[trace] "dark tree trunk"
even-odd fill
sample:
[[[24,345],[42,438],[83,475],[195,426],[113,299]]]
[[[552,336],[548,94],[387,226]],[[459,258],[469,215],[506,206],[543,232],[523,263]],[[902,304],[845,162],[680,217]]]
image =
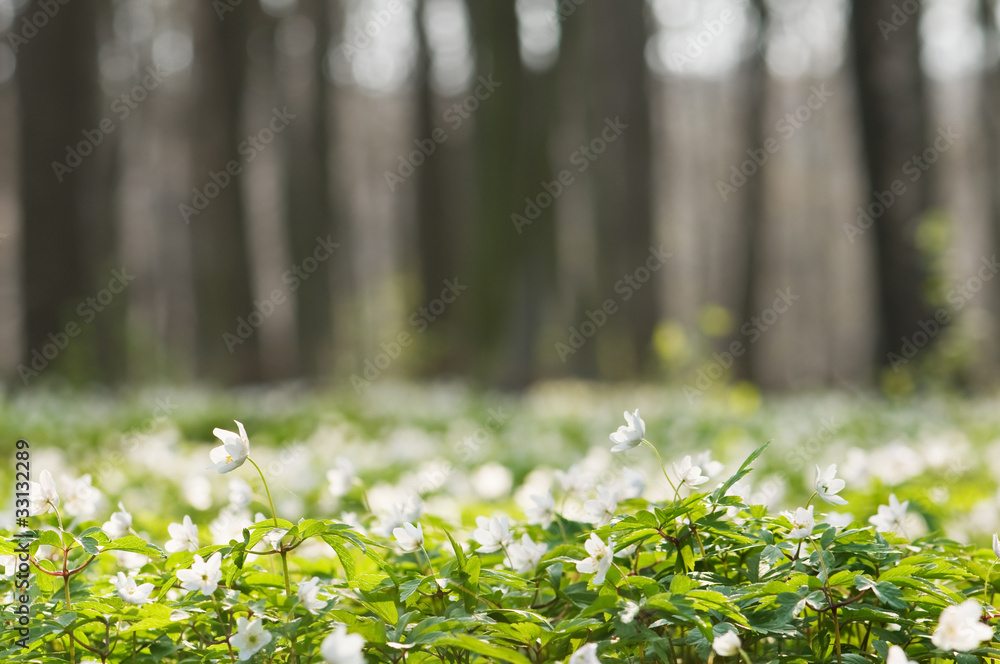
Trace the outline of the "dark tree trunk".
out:
[[[502,381],[504,376],[524,373],[524,368],[506,365],[503,342],[511,324],[517,324],[517,317],[512,315],[519,270],[522,266],[524,244],[531,239],[517,233],[510,216],[523,208],[523,200],[518,208],[519,182],[518,133],[522,100],[524,74],[519,54],[518,25],[514,3],[467,0],[475,44],[479,79],[499,84],[479,105],[473,117],[475,125],[474,149],[476,153],[476,200],[473,207],[475,232],[467,266],[469,282],[468,303],[463,302],[468,319],[469,355],[482,359],[475,371],[490,381]],[[477,80],[473,86],[481,86],[482,96],[487,96],[486,86]],[[531,227],[524,229],[525,236],[532,231]]]
[[[587,142],[602,140],[608,144],[603,153],[594,155],[591,163],[598,237],[598,262],[602,266],[598,297],[616,299],[622,311],[610,318],[603,335],[613,334],[616,344],[624,344],[620,357],[633,359],[631,370],[640,373],[649,367],[650,344],[659,314],[659,281],[663,268],[662,261],[656,259],[652,209],[652,135],[645,49],[648,35],[644,0],[623,0],[615,3],[587,3],[579,12],[589,19],[590,118]],[[627,275],[632,279],[616,291],[614,286]]]
[[[454,195],[454,183],[448,183],[449,147],[447,143],[437,147],[435,153],[423,163],[417,171],[415,180],[417,256],[421,304],[439,296],[445,281],[456,277],[456,231],[448,202]],[[423,18],[426,0],[417,0],[416,7],[418,47],[415,85],[417,94],[416,109],[415,138],[421,140],[432,138],[434,132],[448,131],[442,124],[442,113],[436,104],[437,98],[431,85],[431,54]],[[422,369],[431,374],[437,374],[451,363],[448,356],[451,351],[446,336],[446,326],[437,323],[427,332],[435,342],[424,346],[430,358]]]
[[[95,1],[60,5],[59,10],[36,34],[16,43],[17,79],[21,109],[21,199],[23,229],[26,365],[30,368],[33,354],[55,343],[53,337],[74,342],[64,346],[50,364],[61,370],[72,364],[74,376],[110,382],[122,378],[125,358],[123,324],[126,296],[119,294],[109,303],[94,299],[113,277],[112,270],[118,269],[114,197],[116,134],[108,132],[98,71],[98,26],[109,10],[103,2]],[[37,2],[29,2],[23,15],[46,14]],[[79,331],[68,340],[67,324]],[[19,29],[10,34],[24,36]]]
[[[851,24],[854,64],[860,108],[868,188],[873,198],[865,205],[885,208],[869,230],[874,236],[877,260],[879,327],[879,363],[889,365],[891,355],[900,353],[904,340],[910,340],[922,321],[932,318],[932,311],[922,294],[928,277],[927,268],[915,240],[918,222],[929,206],[929,173],[923,173],[919,182],[913,183],[903,171],[904,165],[927,148],[927,109],[924,78],[920,65],[920,13],[909,17],[897,30],[890,31],[894,0],[853,0]],[[893,192],[894,182],[897,189],[905,186],[905,194],[891,193],[895,200],[887,206],[875,200],[875,192]]]
[[[293,62],[285,84],[291,88],[287,94],[291,102],[289,111],[298,115],[287,130],[286,185],[286,203],[292,260],[297,264],[314,253],[318,238],[339,240],[331,200],[330,172],[328,166],[330,143],[328,94],[332,87],[327,84],[324,72],[324,62],[331,36],[331,18],[327,0],[304,0],[301,10],[315,25],[315,45],[308,57],[308,63]],[[325,264],[296,290],[297,306],[297,342],[300,374],[310,377],[321,376],[332,362],[332,278],[329,264]]]
[[[199,214],[190,217],[196,305],[196,365],[199,376],[226,383],[250,382],[260,377],[259,340],[255,330],[244,338],[238,335],[238,319],[248,319],[254,308],[251,284],[247,226],[244,210],[242,176],[232,176],[227,186],[218,186],[218,193]],[[192,186],[203,192],[215,188],[210,173],[225,173],[227,164],[233,160],[245,167],[247,157],[239,152],[240,144],[248,138],[243,129],[242,118],[247,50],[246,37],[254,19],[253,5],[245,4],[219,18],[211,2],[198,3],[196,18],[195,70],[197,107],[193,111],[193,143]],[[257,151],[251,144],[246,151]]]
[[[742,247],[743,271],[739,287],[738,316],[728,342],[740,341],[747,351],[735,359],[733,368],[734,378],[754,381],[757,377],[755,369],[758,348],[744,342],[739,332],[739,327],[758,313],[756,293],[760,269],[759,258],[764,211],[765,180],[760,173],[748,180],[739,193],[739,221],[743,231],[744,243]],[[758,149],[765,143],[764,114],[766,109],[768,79],[765,58],[765,49],[769,18],[765,0],[754,0],[753,5],[759,17],[758,29],[753,52],[748,60],[742,77],[742,83],[745,87],[743,110],[744,114],[745,149]]]
[[[980,0],[980,19],[984,29],[985,65],[982,73],[980,89],[980,119],[984,133],[983,149],[989,224],[992,231],[994,246],[1000,246],[1000,36],[994,12],[995,3],[990,0]],[[1000,289],[996,289],[994,312],[1000,311]],[[998,350],[995,346],[992,350],[995,356]]]

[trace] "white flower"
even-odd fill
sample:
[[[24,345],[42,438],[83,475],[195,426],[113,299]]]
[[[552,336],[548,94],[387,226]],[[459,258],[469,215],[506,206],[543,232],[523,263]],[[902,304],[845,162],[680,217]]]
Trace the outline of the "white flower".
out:
[[[61,477],[63,487],[64,513],[85,520],[94,519],[103,500],[103,494],[92,485],[92,479],[89,473],[75,479],[65,476]]]
[[[249,621],[244,617],[238,617],[237,622],[237,632],[230,640],[231,645],[239,650],[238,660],[246,661],[263,648],[272,640],[272,635],[264,629],[260,617]]]
[[[853,514],[849,513],[830,512],[826,514],[825,513],[823,521],[828,524],[837,528],[847,528],[854,520]]]
[[[640,418],[638,408],[632,413],[624,411],[624,417],[628,425],[621,425],[616,432],[610,435],[610,440],[616,444],[610,451],[615,452],[631,449],[639,445],[642,441],[645,435],[645,422]]]
[[[593,486],[594,482],[592,475],[578,463],[573,465],[567,471],[557,470],[554,473],[555,478],[559,483],[564,492],[571,493],[581,493],[587,491]]]
[[[187,591],[199,590],[206,595],[212,595],[217,588],[222,578],[221,567],[221,553],[217,551],[205,562],[199,554],[194,554],[194,560],[190,569],[176,571],[176,576],[182,583],[182,588]]]
[[[878,532],[888,532],[886,531],[898,532],[902,530],[909,501],[899,502],[895,494],[890,494],[889,501],[889,505],[879,505],[877,514],[869,519],[870,524],[875,525]]]
[[[326,602],[318,598],[319,589],[318,585],[320,580],[317,576],[310,579],[300,582],[297,593],[300,603],[311,613],[315,614],[326,606]]]
[[[673,469],[679,481],[680,485],[686,484],[691,487],[696,487],[710,480],[708,477],[701,474],[701,468],[692,464],[692,457],[687,455],[678,463],[672,463]]]
[[[597,644],[591,643],[582,646],[573,653],[568,661],[568,664],[600,664],[600,659],[596,656]]]
[[[845,505],[848,501],[837,495],[841,491],[845,488],[846,484],[844,480],[836,478],[837,465],[833,464],[828,467],[824,473],[817,464],[816,471],[815,489],[819,498],[830,504],[841,505]]]
[[[576,563],[576,570],[584,574],[594,573],[593,584],[600,585],[604,583],[605,577],[612,564],[613,552],[610,543],[606,544],[597,534],[592,532],[585,544],[585,549],[591,556]]]
[[[362,653],[365,643],[364,639],[360,634],[347,633],[347,626],[342,623],[335,623],[333,631],[323,640],[320,649],[321,655],[327,664],[364,664],[365,660]]]
[[[619,498],[624,500],[641,497],[645,489],[645,480],[643,475],[629,468],[624,468],[621,475],[612,485]]]
[[[49,470],[42,470],[39,477],[40,482],[31,481],[29,485],[30,503],[30,509],[31,515],[35,516],[43,514],[54,508],[58,507],[60,503],[60,499],[55,487],[55,483]]]
[[[640,605],[634,602],[626,600],[626,606],[621,613],[619,617],[623,624],[629,624],[633,622],[640,609]]]
[[[507,563],[517,574],[526,574],[533,571],[547,551],[547,545],[544,543],[535,543],[528,534],[523,534],[520,542],[514,542],[509,545],[507,549],[508,556]]]
[[[712,645],[713,650],[719,655],[723,657],[733,656],[738,654],[742,644],[741,640],[735,631],[728,631],[714,638]]]
[[[239,429],[239,434],[218,428],[214,429],[213,434],[222,441],[224,445],[211,449],[210,458],[214,465],[208,468],[217,470],[220,474],[229,472],[243,465],[250,453],[248,436],[242,423],[235,421]]]
[[[335,498],[339,498],[347,494],[350,489],[355,477],[355,469],[351,461],[343,457],[338,457],[334,463],[334,468],[327,471],[326,476],[329,483],[329,491]]]
[[[529,524],[535,525],[539,525],[543,528],[547,528],[552,522],[554,518],[555,508],[555,501],[550,489],[543,495],[533,494],[529,497],[536,505],[525,510],[525,515]]]
[[[998,558],[1000,558],[1000,537],[996,533],[993,535],[992,546],[993,551]]]
[[[472,473],[470,477],[472,490],[480,498],[487,501],[494,501],[504,498],[510,493],[513,482],[513,475],[507,467],[499,463],[491,462],[481,466]]]
[[[261,539],[273,550],[278,551],[282,548],[282,540],[288,532],[288,529],[280,528],[272,528]]]
[[[130,571],[137,571],[151,561],[149,557],[139,553],[127,551],[113,551],[112,554],[116,559],[118,565]]]
[[[379,525],[372,531],[386,538],[393,533],[395,529],[407,522],[415,522],[420,518],[423,508],[423,503],[419,496],[412,494],[405,499],[393,502],[383,515]],[[368,497],[371,501],[371,493]]]
[[[252,502],[253,496],[253,490],[249,483],[239,477],[234,477],[230,479],[228,487],[228,495],[230,506],[237,509],[248,508]]]
[[[495,552],[511,544],[513,540],[513,534],[510,529],[508,517],[502,515],[498,517],[488,518],[480,516],[475,519],[478,527],[470,536],[480,544],[479,553],[490,553]]]
[[[0,555],[0,563],[4,568],[4,572],[5,576],[12,576],[16,573],[18,566],[18,562],[16,556],[12,555]]]
[[[181,490],[184,498],[189,504],[189,505],[197,510],[208,510],[212,504],[212,484],[208,477],[201,475],[189,475],[182,481]]]
[[[217,517],[209,525],[209,529],[212,535],[213,544],[227,544],[234,539],[238,541],[242,540],[242,530],[254,523],[251,515],[248,510],[236,508],[230,505],[222,509]]]
[[[109,520],[103,524],[102,529],[111,539],[117,539],[123,537],[128,534],[132,526],[132,515],[126,510],[121,502],[118,503],[120,511],[112,513]]]
[[[976,600],[970,599],[959,605],[953,605],[946,608],[941,613],[938,626],[932,636],[932,643],[941,650],[966,652],[974,649],[979,646],[980,642],[991,639],[993,635],[993,629],[980,621],[983,613],[980,605]]]
[[[725,469],[725,465],[721,462],[712,459],[710,449],[700,453],[693,458],[693,463],[702,469],[703,472],[710,478],[717,476]]]
[[[792,524],[792,528],[787,536],[790,539],[802,539],[811,535],[815,525],[815,521],[813,512],[815,508],[811,505],[807,508],[797,508],[794,513],[786,512],[784,514]]]
[[[584,508],[586,512],[585,519],[589,522],[601,527],[608,525],[615,514],[618,503],[616,493],[607,487],[599,485],[597,489],[598,495],[597,499],[587,500],[584,504]]]
[[[917,664],[915,661],[908,659],[904,650],[900,647],[896,645],[892,645],[889,649],[886,661],[886,664]]]
[[[174,553],[182,551],[188,551],[192,552],[196,551],[199,547],[198,527],[192,521],[191,516],[185,515],[183,519],[183,523],[172,523],[168,525],[168,532],[172,539],[165,543],[165,550],[170,553]]]
[[[118,571],[115,581],[118,596],[125,601],[131,604],[139,605],[152,602],[149,596],[154,589],[153,583],[146,583],[137,586],[136,582],[132,577],[128,576]]]
[[[422,531],[422,527],[418,522],[416,526],[406,521],[401,527],[394,528],[392,532],[395,538],[404,552],[414,552],[421,549],[424,543],[424,537]]]

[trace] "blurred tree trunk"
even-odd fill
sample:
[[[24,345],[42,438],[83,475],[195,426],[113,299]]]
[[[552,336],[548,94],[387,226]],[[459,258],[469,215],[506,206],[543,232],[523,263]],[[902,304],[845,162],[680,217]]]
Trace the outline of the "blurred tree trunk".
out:
[[[553,346],[539,347],[541,332],[554,319],[549,313],[555,310],[556,221],[554,216],[559,194],[552,194],[552,205],[540,210],[538,218],[518,238],[519,269],[515,277],[515,306],[508,324],[507,371],[504,379],[505,385],[524,387],[539,378],[541,355],[553,355]],[[557,177],[549,158],[550,135],[555,122],[556,80],[558,69],[551,67],[543,71],[524,71],[518,134],[519,161],[518,178],[513,180],[518,190],[535,199],[544,191],[543,184],[556,181]]]
[[[980,19],[984,32],[984,64],[980,84],[980,119],[984,132],[983,148],[985,172],[986,191],[988,198],[988,219],[993,236],[994,246],[1000,245],[1000,32],[998,28],[995,11],[996,7],[992,0],[980,0],[979,7]],[[997,296],[994,303],[994,312],[1000,310],[1000,289],[996,289]],[[992,352],[996,355],[998,349],[994,346]],[[995,321],[994,325],[1000,325],[1000,321]]]
[[[592,207],[591,172],[578,173],[578,167],[569,163],[570,155],[588,139],[589,109],[580,101],[588,98],[590,83],[590,19],[585,15],[574,15],[562,20],[559,57],[554,75],[558,98],[553,125],[554,141],[565,163],[574,177],[573,191],[560,201],[560,243],[566,243],[566,235],[572,235],[577,250],[572,257],[564,248],[559,257],[558,277],[566,283],[560,287],[560,307],[563,319],[559,321],[559,329],[565,329],[579,325],[585,318],[587,308],[601,300],[604,294],[597,291],[599,287],[608,287],[603,282],[604,275],[592,275],[595,250],[590,256],[582,247],[596,247],[595,216]],[[587,343],[569,355],[563,348],[566,368],[563,373],[589,379],[598,379],[597,343]],[[575,204],[581,213],[573,214]]]
[[[525,79],[519,52],[518,23],[514,2],[486,2],[467,0],[476,52],[478,78],[471,85],[480,92],[477,108],[474,112],[477,198],[474,207],[475,234],[468,262],[469,286],[468,302],[462,304],[469,317],[468,354],[483,360],[476,371],[490,381],[510,385],[526,383],[531,374],[530,355],[505,346],[505,340],[526,337],[525,326],[532,326],[531,318],[517,308],[524,303],[523,274],[535,227],[550,226],[552,222],[539,218],[519,234],[512,221],[512,213],[524,214],[524,195],[534,196],[537,191],[523,192],[524,170],[522,152]]]
[[[333,88],[327,83],[324,64],[331,37],[331,12],[328,0],[304,0],[300,5],[302,14],[310,19],[315,29],[315,43],[305,62],[292,61],[285,85],[289,87],[290,111],[298,117],[288,126],[288,139],[285,163],[287,219],[293,261],[297,264],[314,253],[318,238],[337,240],[338,226],[334,218],[329,164],[330,138],[330,105],[328,96]],[[321,376],[332,362],[332,278],[329,266],[325,265],[311,278],[302,282],[296,293],[297,303],[297,342],[300,374],[311,377]]]
[[[239,319],[247,320],[254,309],[251,283],[248,232],[244,210],[242,177],[236,175],[224,186],[218,186],[218,193],[199,214],[190,218],[197,321],[196,328],[197,369],[200,376],[227,383],[250,382],[260,377],[259,339],[254,328],[245,339],[238,335]],[[242,120],[248,33],[256,18],[256,5],[246,3],[220,17],[210,2],[198,3],[195,21],[195,78],[197,107],[193,111],[193,139],[192,186],[203,192],[215,186],[211,174],[224,174],[228,163],[235,160],[245,167],[247,157],[239,152],[240,144],[248,138],[243,130]],[[236,335],[243,343],[225,342],[224,334]]]
[[[418,254],[419,300],[421,305],[439,296],[445,281],[456,277],[456,229],[451,218],[448,202],[453,195],[448,179],[448,143],[436,146],[434,154],[417,169],[415,181],[417,250]],[[417,0],[416,6],[418,49],[415,82],[417,92],[415,138],[421,140],[432,138],[433,132],[445,129],[440,123],[441,115],[431,81],[431,54],[424,18],[426,0]],[[432,341],[426,348],[431,357],[423,369],[432,374],[436,374],[450,364],[448,356],[450,351],[444,337],[445,332],[438,323],[429,329]]]
[[[744,235],[742,280],[737,318],[734,322],[734,329],[726,344],[727,349],[733,341],[740,341],[747,351],[735,359],[733,368],[734,379],[756,380],[757,347],[746,343],[739,331],[740,327],[759,312],[756,296],[761,266],[759,260],[764,211],[765,189],[765,179],[761,172],[755,177],[749,178],[741,191],[739,219]],[[743,100],[745,149],[758,150],[768,138],[764,129],[764,114],[766,109],[768,80],[765,52],[769,18],[765,0],[753,0],[753,6],[758,15],[758,26],[753,50],[740,77],[745,89]]]
[[[654,238],[652,206],[652,138],[648,74],[645,58],[648,29],[645,16],[646,4],[643,0],[622,0],[618,2],[588,3],[567,21],[587,19],[589,57],[585,65],[590,77],[588,105],[590,118],[586,141],[593,154],[585,157],[593,170],[594,198],[598,239],[599,288],[597,306],[607,298],[616,300],[621,311],[610,316],[596,343],[614,349],[615,364],[602,363],[606,377],[618,378],[648,369],[652,336],[659,318],[659,282],[664,268]],[[600,142],[606,143],[605,151],[598,153],[594,146]],[[617,373],[608,376],[608,367]]]
[[[918,183],[912,183],[903,171],[905,164],[927,147],[927,108],[924,77],[920,64],[919,11],[898,26],[890,22],[896,0],[853,0],[851,26],[855,76],[861,116],[868,187],[872,197],[865,205],[885,209],[872,225],[877,259],[879,325],[878,362],[884,366],[889,364],[889,354],[900,354],[904,340],[911,340],[921,321],[933,319],[933,312],[922,294],[929,274],[916,242],[917,225],[929,204],[929,177],[925,172]],[[888,191],[895,199],[886,206],[875,199],[875,192],[886,201]],[[905,186],[903,195],[892,192],[894,184]]]
[[[103,117],[104,101],[98,72],[99,26],[109,18],[110,7],[103,1],[60,4],[57,13],[31,37],[19,29],[10,33],[23,37],[16,45],[20,117],[21,153],[20,182],[24,254],[22,264],[25,302],[26,366],[32,367],[33,352],[55,344],[60,352],[50,363],[64,370],[70,363],[75,377],[110,382],[124,377],[124,327],[125,295],[115,295],[110,304],[97,297],[122,266],[117,263],[117,236],[114,205],[117,138],[111,117]],[[38,1],[29,2],[22,15],[46,14]],[[42,363],[38,359],[32,370],[38,370]]]

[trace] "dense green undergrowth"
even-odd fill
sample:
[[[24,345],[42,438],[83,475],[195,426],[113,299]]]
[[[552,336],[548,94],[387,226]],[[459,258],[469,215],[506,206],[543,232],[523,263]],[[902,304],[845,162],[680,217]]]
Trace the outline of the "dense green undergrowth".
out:
[[[530,431],[504,403],[480,410],[454,446],[449,467],[432,448],[414,451],[413,472],[385,476],[377,472],[423,444],[440,423],[406,427],[401,442],[367,447],[358,430],[381,436],[361,415],[297,430],[282,441],[273,422],[262,447],[251,424],[249,436],[217,429],[221,447],[194,446],[163,421],[93,459],[90,476],[76,476],[65,457],[53,460],[36,436],[18,450],[32,465],[27,527],[2,530],[4,635],[0,636],[0,661],[7,662],[386,662],[775,662],[978,662],[1000,657],[994,635],[998,551],[946,538],[935,524],[934,500],[925,496],[938,485],[932,460],[907,476],[869,474],[865,482],[844,481],[824,463],[845,450],[825,449],[844,427],[803,460],[809,480],[788,484],[784,506],[763,486],[794,461],[780,439],[769,447],[762,439],[744,460],[727,465],[707,455],[675,454],[677,433],[695,426],[678,418],[647,427],[634,412],[607,443],[608,425],[584,460],[560,450],[567,463],[550,471],[537,458],[512,472],[490,460],[491,439],[518,435],[528,456],[540,454]],[[963,479],[988,470],[972,466],[950,481],[950,497],[961,496]],[[567,437],[593,434],[587,426],[563,422]],[[28,606],[27,632],[19,632],[21,606]],[[745,448],[748,428],[727,449]],[[790,419],[786,424],[809,434],[810,428]]]

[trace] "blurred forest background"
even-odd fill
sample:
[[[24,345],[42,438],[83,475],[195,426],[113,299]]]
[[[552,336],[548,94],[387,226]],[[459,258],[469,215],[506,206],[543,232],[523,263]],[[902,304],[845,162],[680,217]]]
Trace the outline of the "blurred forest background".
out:
[[[10,388],[57,383],[205,382],[227,384],[306,379],[363,387],[382,377],[452,378],[512,388],[554,377],[675,381],[701,392],[734,379],[776,389],[878,386],[901,393],[929,383],[974,390],[994,385],[1000,358],[1000,289],[993,280],[1000,234],[1000,40],[993,0],[233,0],[0,0],[0,370]]]

